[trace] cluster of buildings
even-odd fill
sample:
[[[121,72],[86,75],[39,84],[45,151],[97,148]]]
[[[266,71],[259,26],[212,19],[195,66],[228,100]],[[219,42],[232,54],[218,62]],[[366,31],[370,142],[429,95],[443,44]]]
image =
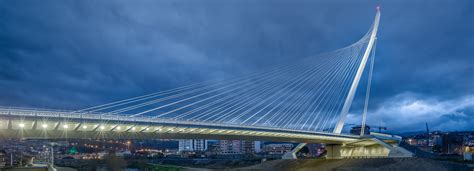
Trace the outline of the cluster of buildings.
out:
[[[193,153],[205,153],[209,155],[231,155],[252,154],[256,154],[264,152],[275,153],[280,153],[282,154],[292,149],[293,145],[292,143],[274,144],[270,144],[268,145],[264,144],[260,141],[233,140],[215,140],[193,139],[189,139],[185,140],[178,140],[179,142],[178,152],[182,154]],[[267,146],[273,146],[273,148],[267,148]],[[263,146],[266,150],[261,150]]]
[[[176,140],[77,140],[59,141],[37,140],[13,140],[0,141],[0,168],[11,166],[24,166],[41,164],[45,165],[54,159],[54,163],[69,163],[68,165],[78,164],[79,162],[96,161],[106,159],[111,155],[120,156],[126,159],[141,160],[161,160],[167,158],[217,158],[224,158],[241,159],[249,157],[254,159],[257,158],[279,158],[284,154],[292,150],[298,144],[290,143],[238,140],[214,140],[198,139]],[[305,154],[309,157],[316,157],[324,153],[324,145],[320,144],[308,144]]]
[[[28,142],[18,141],[2,141],[0,144],[0,167],[18,165],[31,165],[34,161],[37,163],[46,163],[49,158],[48,157],[51,153],[51,148],[49,147],[49,143],[43,141],[33,140]]]
[[[218,155],[220,156],[225,155],[229,156],[234,155],[245,155],[276,156],[280,156],[290,151],[294,148],[296,144],[292,143],[271,142],[259,141],[235,140],[215,140],[193,139],[188,139],[186,140],[179,140],[178,153],[186,155],[191,154],[200,154],[207,157],[214,155]],[[308,144],[306,154],[310,157],[315,157],[319,156],[325,152],[323,144]]]
[[[27,166],[35,164],[46,164],[53,158],[57,161],[70,159],[91,160],[98,160],[106,158],[110,154],[112,153],[117,156],[132,156],[137,158],[144,157],[144,158],[156,156],[172,155],[177,154],[177,150],[174,145],[176,141],[167,140],[159,141],[161,143],[142,141],[138,141],[134,142],[125,140],[84,140],[62,141],[34,140],[17,140],[13,139],[0,141],[0,168],[8,166]]]
[[[122,156],[126,158],[140,159],[165,158],[201,157],[206,158],[217,158],[224,157],[241,158],[247,156],[271,156],[278,157],[292,150],[296,144],[290,143],[283,143],[256,141],[238,140],[216,140],[194,139],[188,139],[186,140],[80,140],[58,141],[53,142],[46,140],[9,140],[0,142],[0,166],[17,165],[25,165],[33,163],[39,163],[46,164],[50,161],[52,156],[56,162],[63,160],[73,159],[86,160],[100,160],[105,158],[112,153],[116,156]],[[322,145],[311,147],[312,154],[322,153]]]
[[[447,132],[436,131],[427,133],[408,136],[404,139],[406,143],[419,148],[426,151],[441,154],[451,154],[462,155],[465,151],[474,152],[474,131],[456,132]]]
[[[192,139],[190,140],[179,140],[178,150],[179,152],[194,151],[207,151],[208,147],[208,140],[200,139]]]
[[[208,154],[232,155],[245,154],[255,154],[261,152],[261,141],[255,141],[233,140],[224,140],[216,141],[212,140],[196,139],[190,139],[188,140],[179,140],[179,144],[178,151],[181,153],[204,152],[208,152]]]

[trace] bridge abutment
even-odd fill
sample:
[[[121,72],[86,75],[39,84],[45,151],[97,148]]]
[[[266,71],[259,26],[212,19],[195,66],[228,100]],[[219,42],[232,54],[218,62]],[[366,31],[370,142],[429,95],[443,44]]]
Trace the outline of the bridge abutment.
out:
[[[397,141],[390,141],[386,142],[376,138],[369,138],[356,142],[349,143],[343,144],[327,145],[326,148],[327,153],[326,154],[326,158],[329,159],[354,158],[368,158],[391,157],[413,157],[413,153],[399,146]]]

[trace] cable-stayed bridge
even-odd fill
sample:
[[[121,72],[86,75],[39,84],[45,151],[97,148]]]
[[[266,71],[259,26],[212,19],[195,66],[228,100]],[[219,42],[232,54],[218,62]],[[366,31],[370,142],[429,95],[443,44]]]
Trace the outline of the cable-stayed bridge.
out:
[[[75,111],[66,111],[1,107],[0,112],[0,137],[9,138],[13,137],[20,138],[174,138],[195,139],[199,138],[214,139],[242,139],[284,141],[307,143],[312,142],[331,144],[328,155],[333,157],[350,156],[382,156],[406,154],[395,145],[401,139],[396,136],[379,134],[366,136],[363,132],[360,136],[341,134],[346,116],[350,108],[363,73],[368,73],[369,87],[375,57],[376,37],[381,12],[377,9],[374,23],[367,33],[360,40],[349,46],[330,52],[305,58],[266,69],[260,72],[229,80],[204,82],[118,101]],[[368,86],[362,124],[365,125],[365,117],[370,89]]]

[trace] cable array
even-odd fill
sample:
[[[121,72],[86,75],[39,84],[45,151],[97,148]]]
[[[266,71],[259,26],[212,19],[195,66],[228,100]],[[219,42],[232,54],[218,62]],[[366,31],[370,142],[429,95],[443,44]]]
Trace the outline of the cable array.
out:
[[[362,59],[363,51],[367,46],[371,31],[370,31],[357,42],[349,46],[331,52],[309,57],[296,61],[269,68],[260,72],[237,78],[226,80],[199,83],[113,102],[76,111],[93,113],[100,112],[106,115],[126,115],[132,117],[142,116],[156,118],[162,118],[186,121],[192,121],[238,125],[257,126],[325,132],[331,132],[337,121],[343,105]]]

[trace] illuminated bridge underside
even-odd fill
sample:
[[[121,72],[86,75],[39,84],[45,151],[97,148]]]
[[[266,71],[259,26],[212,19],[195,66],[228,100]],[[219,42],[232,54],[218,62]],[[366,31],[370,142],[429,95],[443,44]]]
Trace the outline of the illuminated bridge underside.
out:
[[[27,110],[0,110],[0,138],[59,138],[63,139],[68,138],[92,138],[123,139],[161,138],[172,139],[189,139],[193,138],[218,139],[238,139],[261,140],[279,141],[296,142],[315,142],[333,144],[341,144],[344,142],[351,142],[360,140],[359,136],[326,133],[259,127],[192,122],[188,122],[141,117],[113,116],[102,116],[94,114],[83,114],[66,112]]]

